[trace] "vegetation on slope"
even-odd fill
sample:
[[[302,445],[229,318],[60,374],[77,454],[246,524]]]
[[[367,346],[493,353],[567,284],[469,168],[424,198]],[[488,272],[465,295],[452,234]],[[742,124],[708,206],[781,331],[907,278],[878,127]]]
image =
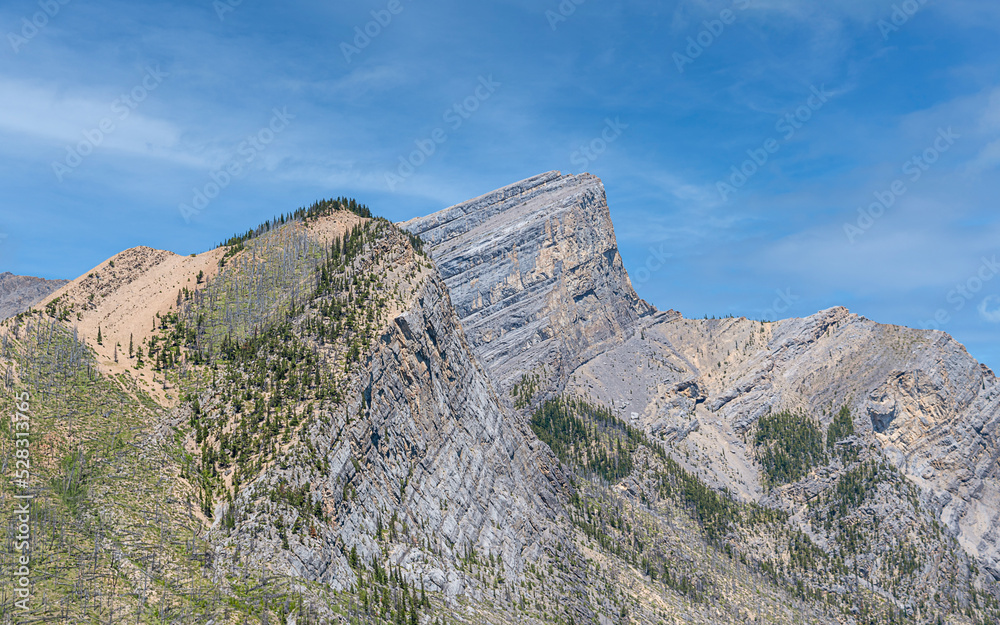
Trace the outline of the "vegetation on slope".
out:
[[[4,323],[1,359],[5,373],[0,409],[11,415],[13,390],[30,395],[30,475],[24,484],[4,480],[0,488],[4,495],[31,493],[30,560],[31,596],[28,613],[14,606],[10,585],[0,585],[0,622],[51,622],[140,623],[203,622],[214,616],[220,622],[242,622],[245,617],[270,613],[272,618],[298,613],[305,617],[300,594],[284,581],[239,587],[231,580],[214,579],[204,567],[211,557],[208,545],[189,521],[192,510],[173,476],[171,458],[151,438],[160,410],[127,376],[108,377],[98,373],[93,353],[62,325],[35,312]],[[12,524],[3,524],[3,567],[9,571],[15,555]],[[9,418],[0,422],[0,443],[4,457],[12,457],[13,440]]]
[[[771,415],[756,430],[753,446],[766,460],[773,487],[794,490],[813,468],[823,468],[830,484],[802,505],[808,531],[793,528],[785,512],[741,502],[708,486],[672,458],[660,443],[618,419],[611,411],[578,398],[550,398],[532,411],[531,427],[570,470],[574,486],[568,512],[588,557],[583,563],[569,547],[528,567],[523,581],[510,580],[498,559],[467,550],[458,566],[483,595],[475,606],[445,607],[440,597],[406,581],[404,571],[385,565],[388,550],[415,539],[405,521],[389,515],[378,520],[377,541],[383,556],[367,560],[346,550],[358,584],[343,594],[285,575],[254,569],[220,576],[214,543],[206,542],[204,529],[217,520],[219,534],[238,532],[252,511],[232,505],[238,493],[270,466],[287,462],[322,475],[330,458],[300,435],[309,424],[332,419],[350,399],[348,381],[365,357],[400,295],[372,261],[403,237],[385,220],[369,220],[326,247],[304,239],[294,226],[319,212],[307,212],[228,244],[233,252],[219,276],[200,289],[179,293],[178,311],[157,320],[160,336],[138,347],[156,373],[180,391],[185,401],[179,413],[164,413],[127,378],[97,375],[93,356],[56,318],[69,321],[71,312],[52,305],[47,319],[40,310],[9,322],[3,333],[4,411],[17,388],[32,389],[33,445],[40,451],[33,507],[37,619],[67,622],[330,622],[429,625],[458,610],[465,622],[529,619],[567,624],[578,622],[580,604],[623,621],[667,622],[680,614],[699,614],[703,620],[864,623],[999,622],[1000,606],[980,583],[977,571],[925,510],[915,489],[890,466],[874,460],[852,443],[853,423],[849,410],[841,409],[824,435],[818,423],[803,415]],[[324,495],[305,483],[277,479],[259,503],[275,522],[284,549],[308,540],[319,524],[331,522]],[[513,393],[519,407],[530,407],[538,386],[529,379]],[[0,589],[0,620],[12,614],[12,595]],[[644,601],[623,580],[654,591],[656,601]],[[10,458],[12,435],[4,419],[3,452]],[[917,587],[918,573],[929,571],[934,587]],[[352,484],[344,482],[341,502],[353,500]],[[583,574],[587,583],[563,585]],[[177,427],[159,427],[180,415]]]
[[[782,411],[764,416],[759,419],[754,440],[757,450],[757,456],[763,468],[770,484],[785,484],[797,481],[806,475],[811,468],[825,464],[827,459],[823,433],[819,425],[804,414]]]
[[[611,411],[577,398],[556,398],[539,402],[532,413],[531,427],[577,477],[570,516],[585,537],[641,572],[652,583],[660,583],[695,602],[727,607],[737,614],[739,609],[727,590],[739,585],[738,578],[767,579],[777,595],[798,602],[817,619],[842,614],[859,623],[927,623],[950,614],[984,625],[1000,616],[1000,606],[991,594],[975,586],[976,567],[920,504],[916,490],[891,466],[879,461],[858,461],[858,447],[844,444],[855,433],[849,408],[839,410],[825,434],[818,423],[804,415],[783,412],[763,417],[752,437],[774,486],[796,483],[813,468],[828,465],[832,449],[842,470],[818,500],[807,502],[813,531],[808,534],[793,527],[785,513],[758,505],[737,503],[726,493],[714,490],[678,465],[660,444],[615,417]],[[691,567],[692,554],[677,542],[675,523],[681,513],[697,527],[707,550],[716,553]],[[882,510],[895,510],[911,529],[903,536],[878,516]],[[917,585],[917,573],[933,565],[938,591]],[[530,378],[526,377],[512,392],[523,405],[530,405]],[[932,544],[952,555],[929,564],[924,555]]]
[[[57,307],[26,313],[4,323],[0,364],[4,391],[0,407],[9,412],[12,392],[23,388],[31,393],[33,473],[32,478],[32,618],[65,622],[204,623],[286,622],[315,623],[338,619],[427,624],[440,599],[422,591],[418,601],[398,570],[365,580],[353,592],[339,593],[286,576],[250,570],[220,576],[204,532],[218,506],[275,457],[275,449],[291,444],[301,423],[317,417],[304,406],[339,406],[352,368],[364,356],[392,301],[402,295],[384,286],[385,276],[356,270],[351,264],[361,253],[375,254],[379,240],[393,246],[408,240],[384,219],[367,220],[324,249],[302,238],[295,225],[330,208],[325,206],[231,244],[241,247],[213,284],[178,294],[178,310],[154,321],[160,331],[151,341],[130,347],[153,371],[136,370],[136,376],[157,375],[188,399],[189,416],[177,431],[165,425],[173,416],[146,396],[129,377],[100,375],[93,353],[64,326],[70,315]],[[279,482],[270,494],[272,505],[294,509],[301,518],[325,519],[314,492]],[[0,585],[0,622],[15,616],[9,586]],[[1,450],[7,459],[14,453],[10,421],[3,419]],[[320,352],[339,353],[340,367],[319,367]],[[231,531],[241,519],[229,506],[219,525]],[[199,399],[209,387],[227,403],[202,406]],[[364,592],[380,600],[363,619],[360,607]],[[11,564],[13,540],[5,540],[4,565]],[[2,536],[9,539],[13,526],[5,524]],[[310,531],[308,523],[287,532]],[[13,485],[5,481],[2,491],[9,495]]]

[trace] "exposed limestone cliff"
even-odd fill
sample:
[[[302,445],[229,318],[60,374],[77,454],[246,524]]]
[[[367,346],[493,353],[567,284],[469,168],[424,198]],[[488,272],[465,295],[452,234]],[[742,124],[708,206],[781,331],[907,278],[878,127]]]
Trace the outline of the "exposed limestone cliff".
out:
[[[964,551],[1000,581],[1000,440],[1000,383],[947,334],[877,324],[838,307],[806,318],[767,323],[743,319],[687,320],[673,312],[657,313],[636,295],[621,264],[599,181],[591,176],[561,176],[551,172],[403,225],[425,239],[449,286],[474,350],[505,390],[532,373],[541,373],[541,390],[589,398],[610,407],[625,420],[661,442],[693,473],[742,499],[780,508],[791,514],[791,522],[833,553],[843,553],[855,527],[875,526],[871,544],[849,559],[865,574],[857,579],[876,593],[892,594],[880,587],[897,570],[879,551],[909,535],[920,550],[938,554],[892,600],[903,606],[972,571]],[[787,409],[814,417],[823,433],[841,406],[850,408],[856,433],[835,448],[856,450],[845,456],[831,446],[830,465],[815,466],[804,478],[792,484],[774,485],[766,477],[753,436],[760,417]],[[904,481],[883,474],[868,486],[874,493],[842,522],[830,526],[832,500],[841,481],[867,475],[862,468],[884,462],[897,468]]]
[[[369,353],[350,376],[347,404],[307,423],[284,455],[238,495],[232,507],[238,521],[233,531],[217,530],[223,553],[239,553],[251,564],[347,590],[358,583],[346,557],[354,550],[363,563],[381,560],[384,547],[389,549],[388,562],[430,591],[481,598],[484,588],[458,571],[457,562],[471,552],[500,561],[504,577],[519,580],[527,563],[544,561],[564,532],[557,522],[562,513],[556,490],[561,476],[551,474],[551,457],[529,430],[503,407],[484,372],[470,353],[442,280],[424,267],[400,235],[389,234],[357,259],[350,270],[360,275],[389,275],[385,292],[395,292],[412,272],[414,276],[398,315],[379,331]],[[322,523],[292,508],[272,507],[265,502],[279,485],[289,489],[307,488],[330,521]],[[322,367],[338,368],[339,351],[318,346]],[[222,409],[226,398],[203,394],[201,403],[210,412]],[[275,528],[313,526],[312,531],[287,532],[285,548]],[[329,462],[309,461],[306,451]]]
[[[425,240],[444,278],[469,341],[501,390],[507,390],[526,373],[544,366],[559,380],[591,355],[600,353],[605,343],[615,344],[632,334],[636,321],[652,312],[652,308],[636,296],[619,255],[603,186],[598,178],[586,174],[577,176],[548,172],[422,218],[401,225]]]
[[[947,335],[878,324],[838,308],[773,324],[741,319],[687,320],[673,311],[657,312],[634,293],[618,252],[599,180],[550,172],[405,225],[424,238],[425,257],[419,241],[351,200],[324,201],[229,240],[226,246],[192,258],[134,247],[60,290],[32,314],[0,322],[1,409],[12,414],[17,390],[30,391],[33,441],[37,541],[31,553],[42,596],[39,618],[88,622],[266,623],[601,623],[989,623],[1000,618],[997,556],[999,383]],[[14,436],[3,436],[0,451],[11,459]]]
[[[646,430],[695,454],[690,464],[708,471],[715,482],[755,500],[767,495],[745,434],[762,415],[782,409],[802,409],[828,424],[837,408],[845,404],[853,411],[858,437],[895,466],[926,494],[941,521],[971,554],[978,557],[999,580],[997,530],[1000,525],[1000,442],[996,438],[1000,418],[1000,386],[992,372],[975,361],[961,345],[943,333],[882,325],[837,308],[804,318],[766,324],[743,319],[689,320],[673,317],[646,325],[632,340],[593,359],[575,372],[568,391],[592,395],[634,417]]]

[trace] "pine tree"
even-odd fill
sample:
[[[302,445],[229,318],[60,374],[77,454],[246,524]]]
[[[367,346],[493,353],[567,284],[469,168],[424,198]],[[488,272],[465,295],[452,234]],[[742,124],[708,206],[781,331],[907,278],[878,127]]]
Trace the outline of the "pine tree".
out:
[[[130,359],[134,357],[133,338],[131,333],[130,332],[129,351],[129,357]]]
[[[100,326],[99,326],[97,338],[97,344],[99,345],[103,345],[102,333],[101,330]]]

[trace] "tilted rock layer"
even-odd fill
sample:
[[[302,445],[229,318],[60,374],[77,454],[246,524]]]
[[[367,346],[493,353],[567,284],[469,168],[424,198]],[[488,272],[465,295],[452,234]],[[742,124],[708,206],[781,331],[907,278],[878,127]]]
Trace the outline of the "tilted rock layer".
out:
[[[422,238],[428,246],[442,274],[469,341],[501,389],[509,389],[524,374],[542,366],[555,373],[557,379],[578,366],[590,354],[597,354],[606,341],[618,342],[632,333],[636,321],[653,310],[635,294],[619,254],[603,186],[598,178],[586,174],[577,176],[548,172],[430,215],[401,225]]]
[[[915,485],[951,535],[1000,580],[1000,473],[1000,386],[992,372],[974,360],[961,345],[943,333],[882,325],[835,307],[807,318],[768,323],[739,319],[688,321],[672,311],[657,313],[635,294],[619,256],[601,182],[591,175],[567,176],[549,172],[403,225],[424,238],[448,285],[473,349],[504,390],[546,365],[548,389],[597,399],[678,451],[684,464],[717,486],[730,489],[740,497],[800,511],[794,488],[768,489],[746,436],[760,417],[772,411],[802,409],[827,425],[842,404],[853,410],[859,443],[895,466]]]
[[[478,596],[481,590],[457,571],[456,562],[471,551],[503,561],[509,577],[520,578],[526,564],[544,560],[561,536],[560,474],[547,467],[554,463],[544,447],[521,420],[512,418],[467,344],[445,286],[425,258],[416,254],[399,231],[390,230],[354,261],[349,271],[358,276],[385,276],[384,292],[400,295],[364,358],[349,377],[348,405],[325,411],[300,432],[290,451],[237,496],[233,508],[239,519],[235,532],[218,532],[218,541],[260,566],[346,590],[358,584],[346,555],[354,551],[365,564],[383,556],[379,525],[401,535],[388,550],[390,563],[430,591]],[[271,508],[265,503],[278,484],[310,489],[328,521],[305,520],[298,511]],[[328,344],[318,343],[305,330],[321,299],[308,303],[310,312],[296,321],[295,335],[316,350],[324,370],[343,370],[342,353]],[[224,412],[225,393],[202,394],[202,404],[208,413]],[[283,521],[285,527],[314,524],[311,534],[290,533],[285,547],[274,528]],[[303,449],[328,460],[318,466]],[[306,410],[302,401],[295,408]]]

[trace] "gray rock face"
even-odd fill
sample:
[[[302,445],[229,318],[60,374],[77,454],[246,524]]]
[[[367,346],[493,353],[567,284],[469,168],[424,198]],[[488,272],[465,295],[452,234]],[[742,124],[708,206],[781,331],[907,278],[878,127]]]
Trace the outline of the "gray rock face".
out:
[[[381,332],[362,368],[351,376],[351,400],[344,409],[310,424],[288,458],[267,471],[236,498],[239,530],[232,534],[214,529],[223,554],[247,554],[251,562],[339,589],[352,588],[356,579],[346,557],[353,549],[365,564],[386,554],[408,579],[451,597],[461,593],[477,599],[481,584],[462,575],[455,563],[470,552],[497,559],[506,578],[519,579],[527,563],[542,561],[557,542],[565,540],[561,522],[564,516],[558,492],[566,485],[553,457],[522,420],[516,418],[500,400],[466,342],[443,281],[434,271],[428,271],[400,311]],[[277,528],[316,523],[291,510],[271,507],[265,502],[279,481],[297,489],[306,484],[316,495],[330,522],[315,525],[311,534],[289,532],[283,548]],[[365,257],[395,277],[422,270],[401,232]],[[330,465],[317,466],[312,450]]]
[[[943,333],[882,325],[849,313],[845,308],[834,308],[806,318],[768,324],[744,319],[686,320],[675,316],[650,318],[630,340],[601,354],[574,371],[565,391],[591,396],[628,414],[635,413],[644,430],[690,453],[689,469],[709,470],[708,481],[753,500],[768,501],[795,512],[797,503],[765,490],[759,467],[743,439],[758,418],[771,410],[800,409],[821,418],[824,428],[841,405],[851,407],[860,443],[873,450],[874,457],[891,462],[919,491],[951,535],[989,571],[1000,571],[997,529],[1000,525],[1000,386],[992,372],[975,361],[959,343]],[[691,388],[698,388],[698,399],[691,399]]]
[[[750,500],[770,502],[796,513],[800,492],[826,488],[813,477],[786,492],[769,492],[745,435],[759,417],[774,409],[802,409],[820,418],[825,428],[840,405],[851,407],[858,436],[852,443],[895,465],[959,543],[990,571],[1000,571],[1000,430],[1000,387],[993,373],[975,361],[962,346],[945,334],[878,324],[837,307],[806,318],[767,323],[738,319],[688,321],[673,312],[657,313],[637,296],[620,261],[601,183],[591,175],[563,176],[550,172],[402,225],[425,240],[445,279],[473,349],[503,390],[543,366],[551,390],[587,396],[615,409],[618,414],[682,452],[675,457],[706,480]]]
[[[469,341],[499,389],[507,390],[524,375],[544,366],[554,379],[560,379],[608,342],[616,344],[632,333],[637,320],[652,313],[652,308],[635,294],[619,254],[603,187],[598,178],[586,174],[577,176],[548,172],[430,215],[400,225],[424,239],[442,274]]]
[[[25,311],[42,300],[68,282],[64,280],[49,280],[27,276],[17,276],[5,271],[0,276],[0,319],[4,319]]]

